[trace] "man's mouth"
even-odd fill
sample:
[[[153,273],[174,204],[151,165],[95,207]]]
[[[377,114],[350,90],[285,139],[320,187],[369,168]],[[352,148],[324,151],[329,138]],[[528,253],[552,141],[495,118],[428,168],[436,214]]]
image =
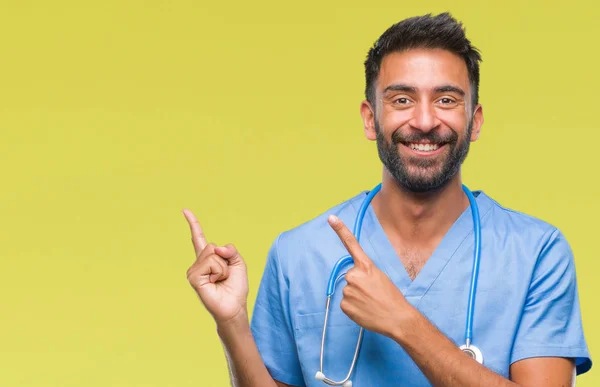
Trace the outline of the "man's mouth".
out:
[[[427,141],[421,141],[419,142],[402,142],[401,144],[412,151],[411,153],[421,156],[431,156],[436,155],[442,151],[447,143],[443,142],[434,143]]]
[[[443,144],[423,143],[406,143],[405,145],[414,150],[424,152],[431,152],[435,151],[440,148]]]

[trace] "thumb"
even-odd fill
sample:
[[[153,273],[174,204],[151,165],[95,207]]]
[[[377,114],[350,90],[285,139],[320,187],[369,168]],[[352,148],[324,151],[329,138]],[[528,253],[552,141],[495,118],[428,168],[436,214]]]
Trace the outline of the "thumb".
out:
[[[236,265],[244,262],[236,247],[232,244],[227,244],[227,245],[214,248],[215,253],[228,262],[228,265]]]
[[[330,215],[328,218],[328,222],[344,245],[351,256],[353,257],[355,266],[357,267],[368,268],[374,264],[364,251],[353,234],[341,220],[336,215]]]

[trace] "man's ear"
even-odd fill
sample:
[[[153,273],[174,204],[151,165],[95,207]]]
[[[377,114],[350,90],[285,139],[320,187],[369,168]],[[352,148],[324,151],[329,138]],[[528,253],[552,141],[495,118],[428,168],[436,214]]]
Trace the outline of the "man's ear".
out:
[[[366,138],[372,141],[376,140],[377,135],[375,127],[375,111],[370,103],[366,100],[361,103],[360,109],[360,113],[363,119],[364,131]]]
[[[473,123],[471,135],[471,142],[475,141],[479,138],[481,130],[484,120],[483,112],[483,108],[481,104],[478,104],[475,108],[473,118]]]

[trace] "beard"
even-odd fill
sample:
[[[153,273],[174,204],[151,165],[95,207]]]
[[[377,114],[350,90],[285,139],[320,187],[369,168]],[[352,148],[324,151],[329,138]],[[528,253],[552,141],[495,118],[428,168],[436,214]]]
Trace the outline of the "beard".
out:
[[[377,119],[375,119],[375,127],[377,135],[377,146],[380,159],[385,167],[395,179],[399,185],[412,192],[428,192],[438,190],[444,186],[457,174],[469,151],[473,119],[468,124],[465,137],[459,141],[459,137],[456,131],[452,129],[450,134],[442,136],[436,131],[426,132],[420,132],[404,135],[397,129],[393,134],[389,143],[385,138]],[[397,144],[403,144],[419,142],[425,140],[435,144],[446,145],[450,151],[443,150],[448,154],[444,156],[440,155],[434,158],[405,157],[400,154]]]

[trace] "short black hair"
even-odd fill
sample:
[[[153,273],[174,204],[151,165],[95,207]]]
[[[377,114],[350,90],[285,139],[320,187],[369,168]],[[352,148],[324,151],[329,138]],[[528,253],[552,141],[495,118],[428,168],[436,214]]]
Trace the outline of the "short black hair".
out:
[[[466,37],[463,25],[446,12],[435,16],[429,14],[405,19],[389,27],[380,37],[369,51],[365,63],[365,74],[366,80],[365,97],[375,109],[375,84],[378,77],[382,60],[387,54],[420,48],[431,49],[443,49],[451,52],[461,57],[465,62],[467,67],[470,85],[472,90],[472,107],[477,106],[479,97],[479,64],[482,60],[479,50],[473,46]]]

